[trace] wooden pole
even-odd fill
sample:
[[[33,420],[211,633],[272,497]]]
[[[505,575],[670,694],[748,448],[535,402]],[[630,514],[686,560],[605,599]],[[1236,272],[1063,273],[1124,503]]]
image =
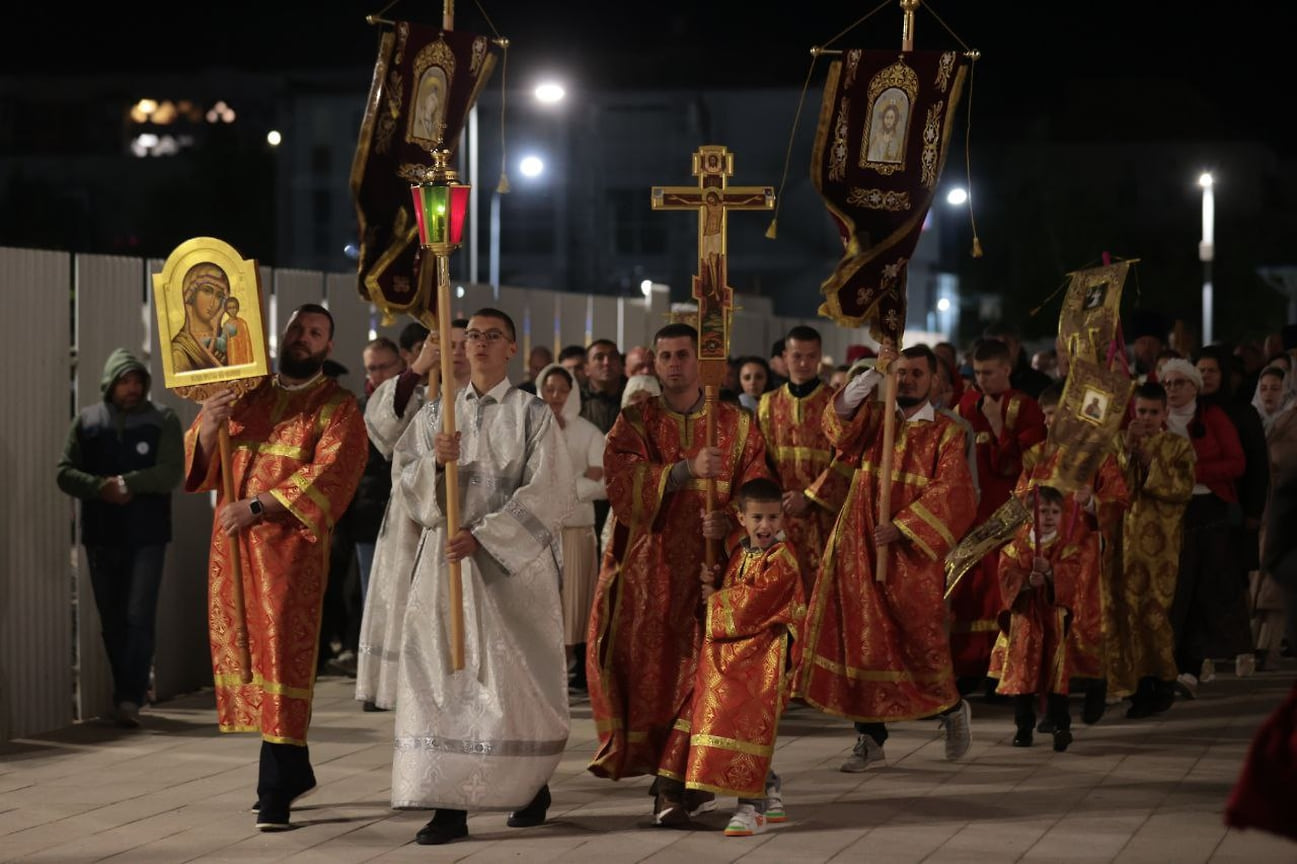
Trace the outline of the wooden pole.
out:
[[[232,583],[233,622],[241,683],[247,684],[252,682],[252,671],[246,621],[244,590],[242,578],[238,533],[226,536]],[[228,505],[236,500],[232,470],[231,443],[227,420],[219,426],[218,437],[224,502]]]
[[[706,385],[704,389],[705,423],[705,443],[708,448],[716,447],[717,431],[717,404],[718,394],[716,385]],[[716,510],[717,479],[710,477],[705,482],[705,503],[706,511],[709,515]],[[713,539],[707,539],[705,545],[705,562],[709,575],[717,563],[719,555],[719,542]]]
[[[436,255],[437,279],[437,313],[441,364],[443,433],[453,437],[456,433],[455,402],[457,396],[453,383],[453,352],[451,348],[451,299],[448,255]],[[458,671],[464,669],[464,630],[461,567],[460,562],[451,562],[448,568],[448,600],[449,608],[452,669]],[[446,501],[446,540],[454,537],[460,529],[458,463],[449,463],[444,466]]]
[[[896,411],[896,374],[890,363],[884,374],[884,407],[883,446],[879,468],[878,525],[890,523],[892,514],[891,502],[893,453],[895,437]],[[892,544],[876,545],[875,581],[885,581],[888,569],[888,547]],[[890,340],[884,340],[884,345],[891,345]]]
[[[454,29],[454,0],[444,0],[443,5],[443,18],[442,29],[446,31],[450,31]]]

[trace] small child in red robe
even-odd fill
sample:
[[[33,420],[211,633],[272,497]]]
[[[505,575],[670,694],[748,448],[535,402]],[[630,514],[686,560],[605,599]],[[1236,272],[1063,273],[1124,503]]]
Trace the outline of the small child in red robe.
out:
[[[1073,740],[1068,702],[1069,669],[1067,659],[1066,626],[1073,595],[1088,557],[1090,567],[1098,564],[1093,555],[1085,556],[1083,548],[1059,537],[1065,498],[1055,488],[1041,485],[1035,488],[1036,503],[1034,524],[1029,521],[1000,553],[998,575],[1005,609],[999,618],[1007,639],[1003,673],[996,692],[1014,697],[1016,733],[1012,745],[1026,748],[1033,743],[1037,701],[1044,696],[1048,718],[1053,722],[1053,750],[1063,752]],[[1093,535],[1087,535],[1086,545],[1092,545]]]
[[[803,585],[796,551],[783,537],[782,491],[776,482],[762,477],[743,484],[738,493],[738,520],[747,533],[729,560],[719,587],[715,583],[721,567],[701,567],[702,593],[705,605],[704,636],[697,667],[685,788],[738,797],[738,805],[725,831],[726,836],[750,836],[764,832],[768,822],[786,822],[779,777],[770,769],[778,723],[788,698],[793,666],[792,650],[806,612]]]

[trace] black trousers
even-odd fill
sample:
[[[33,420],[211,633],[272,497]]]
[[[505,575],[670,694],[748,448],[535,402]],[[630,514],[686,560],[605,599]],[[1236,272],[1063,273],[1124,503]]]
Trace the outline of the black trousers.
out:
[[[1251,641],[1246,608],[1246,578],[1233,552],[1233,533],[1228,521],[1228,504],[1213,494],[1194,496],[1186,509],[1178,577],[1170,617],[1175,637],[1175,657],[1179,673],[1199,674],[1203,660],[1209,657],[1231,657],[1250,649]]]
[[[261,746],[257,793],[260,801],[281,800],[285,805],[294,798],[315,785],[316,781],[310,762],[308,747],[279,743],[273,743],[263,740]]]
[[[1019,729],[1033,730],[1036,722],[1036,705],[1038,697],[1036,694],[1021,694],[1013,697],[1014,705],[1015,723]],[[1068,695],[1049,693],[1046,700],[1046,714],[1058,730],[1070,729],[1071,721],[1068,705]]]

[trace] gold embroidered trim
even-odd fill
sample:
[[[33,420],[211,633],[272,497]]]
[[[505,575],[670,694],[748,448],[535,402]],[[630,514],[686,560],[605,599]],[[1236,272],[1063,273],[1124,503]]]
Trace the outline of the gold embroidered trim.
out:
[[[939,148],[942,140],[941,129],[944,106],[944,99],[931,106],[927,112],[923,134],[924,144],[921,159],[921,184],[928,189],[934,189],[938,178]]]
[[[847,203],[871,209],[894,212],[911,210],[910,193],[887,190],[853,188],[849,191]]]
[[[900,521],[892,522],[898,530],[903,534],[931,560],[935,561],[937,557],[934,551],[921,537],[908,526]]]
[[[690,736],[690,747],[704,747],[748,754],[763,757],[771,756],[775,747],[771,745],[762,745],[718,736],[702,734],[696,734]]]
[[[957,544],[954,536],[944,524],[928,508],[916,500],[910,505],[910,509],[936,532],[948,546],[952,547]]]

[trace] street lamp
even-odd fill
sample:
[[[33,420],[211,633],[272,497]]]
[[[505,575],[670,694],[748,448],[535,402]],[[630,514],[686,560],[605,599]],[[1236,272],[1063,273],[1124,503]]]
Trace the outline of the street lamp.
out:
[[[1207,345],[1213,343],[1213,296],[1212,263],[1214,256],[1214,176],[1209,172],[1203,172],[1197,180],[1202,190],[1202,237],[1199,247],[1199,257],[1203,265],[1202,304],[1202,344]]]

